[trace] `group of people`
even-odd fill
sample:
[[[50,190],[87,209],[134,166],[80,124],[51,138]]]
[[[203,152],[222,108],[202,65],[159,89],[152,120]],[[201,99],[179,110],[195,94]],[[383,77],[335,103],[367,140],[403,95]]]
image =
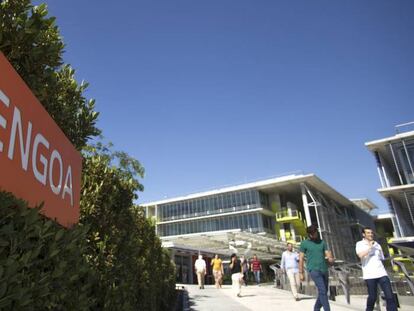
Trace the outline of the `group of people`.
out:
[[[320,238],[318,229],[314,224],[307,228],[308,239],[301,242],[299,252],[294,251],[291,243],[287,243],[287,250],[282,253],[281,266],[282,271],[288,276],[292,293],[295,300],[299,301],[298,289],[301,282],[305,280],[304,269],[306,260],[306,270],[317,288],[318,294],[314,307],[314,311],[319,311],[322,307],[324,311],[330,311],[330,306],[328,298],[328,267],[334,263],[334,259],[331,252],[328,248],[326,243]],[[357,242],[355,247],[355,251],[361,262],[363,277],[367,286],[368,292],[368,296],[366,306],[366,311],[373,311],[377,297],[377,287],[380,286],[384,293],[387,311],[397,311],[397,307],[391,287],[391,283],[383,264],[384,256],[382,249],[379,243],[374,240],[374,234],[371,228],[366,227],[362,231],[362,240]],[[262,267],[256,255],[250,263],[242,256],[239,260],[236,254],[231,254],[230,265],[230,269],[233,289],[238,297],[241,297],[241,284],[247,285],[247,274],[249,270],[253,272],[257,284],[260,284],[260,274]],[[217,254],[210,264],[212,265],[216,288],[221,288],[223,273],[223,263]],[[200,255],[195,265],[200,288],[204,288],[204,277],[206,273],[206,266],[205,262]]]
[[[374,240],[374,234],[372,228],[366,227],[362,229],[362,240],[358,241],[355,246],[356,255],[360,258],[361,262],[363,278],[367,286],[368,294],[366,305],[366,311],[373,311],[377,298],[377,288],[379,284],[384,294],[386,301],[386,311],[397,311],[397,306],[391,286],[390,280],[382,262],[385,258],[380,244]],[[318,295],[314,307],[314,311],[322,309],[325,311],[330,311],[330,306],[328,298],[328,265],[334,264],[334,259],[325,242],[319,236],[318,229],[314,224],[307,228],[308,239],[302,242],[300,246],[299,261],[298,271],[300,280],[304,281],[304,263],[306,258],[306,268],[318,291]]]
[[[264,271],[262,271],[262,266],[259,260],[255,254],[249,265],[247,258],[241,255],[241,259],[238,259],[236,254],[232,254],[230,259],[230,263],[229,267],[230,267],[232,283],[232,287],[238,297],[241,297],[241,287],[243,283],[247,287],[248,279],[248,275],[249,269],[253,274],[255,279],[256,285],[260,285],[260,273]]]
[[[236,254],[232,254],[230,262],[230,266],[229,264],[231,274],[232,282],[235,288],[241,288],[241,284],[247,286],[249,277],[249,270],[253,273],[256,284],[259,285],[260,283],[260,273],[264,271],[262,271],[262,266],[259,260],[255,254],[249,264],[249,260],[242,255],[239,260]],[[215,281],[215,288],[221,288],[224,274],[224,270],[223,263],[222,259],[220,259],[218,253],[211,261],[211,265],[213,274]],[[207,268],[206,263],[201,254],[200,254],[195,262],[195,270],[197,277],[198,285],[200,289],[204,289],[205,277],[207,273]],[[240,289],[237,294],[240,295]]]

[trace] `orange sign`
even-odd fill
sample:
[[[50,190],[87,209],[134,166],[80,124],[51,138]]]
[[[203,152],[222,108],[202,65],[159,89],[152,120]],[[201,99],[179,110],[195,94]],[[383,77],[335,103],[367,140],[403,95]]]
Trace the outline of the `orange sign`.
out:
[[[65,227],[69,227],[78,222],[79,214],[80,189],[82,160],[81,156],[47,112],[2,53],[0,53],[0,189],[11,192],[17,197],[28,201],[32,207],[44,202],[42,213],[48,217],[55,220]]]

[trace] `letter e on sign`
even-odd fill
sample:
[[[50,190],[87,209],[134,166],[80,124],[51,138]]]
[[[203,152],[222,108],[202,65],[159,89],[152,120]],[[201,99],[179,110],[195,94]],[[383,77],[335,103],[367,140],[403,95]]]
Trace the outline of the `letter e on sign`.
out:
[[[31,207],[45,203],[41,213],[68,228],[79,221],[79,213],[81,170],[82,160],[81,156],[14,69],[4,55],[0,51],[0,190],[11,192],[17,197],[27,201]]]

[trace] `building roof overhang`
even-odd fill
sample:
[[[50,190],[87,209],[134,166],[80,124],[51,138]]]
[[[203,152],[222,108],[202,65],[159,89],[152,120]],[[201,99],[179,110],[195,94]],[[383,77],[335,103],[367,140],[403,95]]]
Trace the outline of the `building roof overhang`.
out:
[[[414,184],[408,184],[406,185],[401,185],[384,188],[381,188],[377,190],[381,195],[386,196],[387,196],[395,194],[401,194],[399,193],[414,191]]]
[[[395,216],[391,213],[382,213],[384,214],[379,214],[375,216],[376,221],[377,220],[387,219],[391,219]]]
[[[414,139],[414,131],[410,131],[408,132],[400,133],[393,136],[381,139],[368,142],[365,143],[365,145],[369,150],[374,151],[378,150],[391,143],[398,142],[404,139]]]
[[[315,189],[334,199],[339,203],[346,206],[354,204],[347,198],[334,189],[314,174],[300,174],[298,175],[294,174],[285,176],[269,179],[233,186],[202,192],[167,199],[140,204],[141,206],[146,207],[170,203],[202,197],[243,190],[254,189],[265,191],[276,190],[289,185],[298,187],[302,183],[312,186]]]
[[[350,200],[359,207],[363,209],[364,210],[368,211],[372,211],[372,210],[377,208],[377,207],[373,202],[366,198],[351,198]]]

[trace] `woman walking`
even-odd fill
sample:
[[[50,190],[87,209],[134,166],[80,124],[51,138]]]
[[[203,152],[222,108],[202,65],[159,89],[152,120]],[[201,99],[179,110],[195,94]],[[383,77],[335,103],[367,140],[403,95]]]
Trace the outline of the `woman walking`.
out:
[[[223,266],[222,261],[219,257],[218,254],[216,254],[214,259],[211,261],[211,265],[213,269],[213,274],[215,281],[215,287],[217,288],[221,288],[222,286],[223,270]]]
[[[243,276],[241,272],[241,263],[236,254],[231,254],[230,266],[232,283],[232,287],[234,291],[237,295],[237,297],[241,297],[241,283]]]

